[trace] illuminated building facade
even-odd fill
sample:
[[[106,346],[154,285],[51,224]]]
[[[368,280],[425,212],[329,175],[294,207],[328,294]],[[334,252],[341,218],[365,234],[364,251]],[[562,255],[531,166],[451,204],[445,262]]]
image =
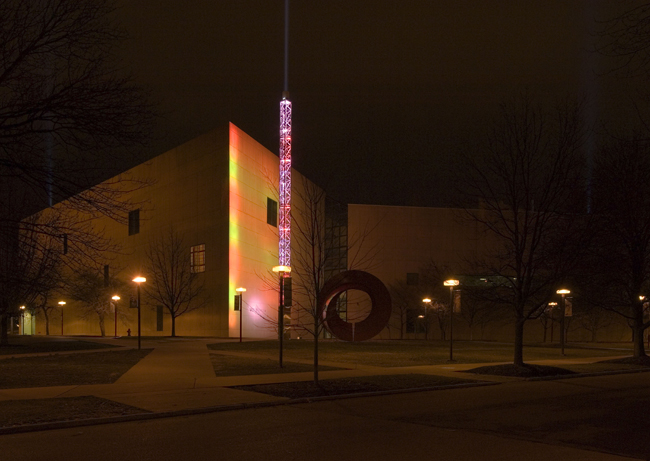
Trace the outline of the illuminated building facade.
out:
[[[151,184],[132,193],[129,199],[134,205],[128,217],[128,225],[105,218],[97,220],[95,228],[104,230],[105,235],[121,247],[122,251],[107,263],[120,279],[131,280],[136,273],[146,275],[146,249],[150,241],[172,228],[183,238],[188,260],[204,284],[208,301],[206,306],[178,317],[176,327],[177,335],[232,337],[239,336],[239,312],[234,311],[236,288],[244,286],[247,290],[243,299],[243,337],[275,337],[272,319],[277,317],[277,293],[273,284],[278,282],[271,269],[278,264],[278,242],[282,221],[278,190],[280,158],[231,123],[190,141],[129,170],[127,174]],[[143,298],[142,335],[169,335],[171,326],[169,317],[162,308]],[[96,317],[82,318],[81,310],[68,300],[64,322],[65,334],[100,334]],[[129,311],[129,318],[118,320],[118,335],[126,335],[127,328],[134,332],[133,314]],[[59,319],[55,316],[51,322],[51,334],[57,334]],[[106,318],[106,331],[113,332],[113,318]],[[298,189],[306,180],[294,170]],[[125,301],[124,309],[128,306],[129,293],[120,294]],[[44,333],[44,326],[37,325],[37,332]]]

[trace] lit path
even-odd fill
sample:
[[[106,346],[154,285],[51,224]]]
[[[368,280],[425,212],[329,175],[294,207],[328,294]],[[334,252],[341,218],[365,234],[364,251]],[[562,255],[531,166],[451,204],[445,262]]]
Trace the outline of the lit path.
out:
[[[91,460],[182,460],[191,459],[324,461],[329,460],[383,460],[578,461],[619,461],[633,459],[647,459],[650,452],[647,418],[650,408],[650,373],[532,382],[511,382],[495,386],[367,397],[208,414],[14,435],[0,436],[3,457],[12,461],[35,460],[62,461]]]
[[[148,341],[144,347],[154,347],[154,350],[117,380],[115,384],[155,382],[157,383],[176,382],[183,380],[193,382],[199,379],[214,378],[215,376],[206,344],[214,342],[214,340],[184,339],[174,340],[166,339],[159,341]]]

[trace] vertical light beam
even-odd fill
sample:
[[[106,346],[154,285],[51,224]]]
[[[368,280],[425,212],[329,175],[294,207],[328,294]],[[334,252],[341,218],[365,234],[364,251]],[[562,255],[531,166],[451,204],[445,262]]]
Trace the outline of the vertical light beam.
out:
[[[280,104],[280,152],[279,199],[280,203],[279,216],[279,265],[284,266],[291,267],[291,218],[290,214],[291,208],[291,144],[292,106],[289,100],[288,85],[288,28],[289,21],[288,8],[289,0],[285,0],[285,66],[284,85],[285,85]]]

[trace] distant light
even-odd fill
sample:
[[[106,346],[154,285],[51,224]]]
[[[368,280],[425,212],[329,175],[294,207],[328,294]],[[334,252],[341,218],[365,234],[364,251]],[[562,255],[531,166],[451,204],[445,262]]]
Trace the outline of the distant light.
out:
[[[551,306],[557,306],[557,302],[549,302],[548,305]]]
[[[235,292],[241,293],[246,292],[246,288],[242,287],[236,288]]]
[[[570,290],[566,289],[560,289],[555,292],[558,294],[570,294],[571,292]]]
[[[425,298],[421,301],[423,302],[426,303],[430,303],[433,301],[429,298]]]
[[[26,308],[23,304],[21,307],[20,305],[20,309],[23,310]]]
[[[291,267],[287,266],[279,265],[281,266],[274,266],[272,271],[277,272],[290,273],[291,271]]]
[[[455,286],[459,285],[459,280],[451,279],[444,281],[444,286]]]
[[[419,316],[418,314],[418,318],[424,318],[424,315],[420,314]]]
[[[136,276],[132,281],[137,283],[141,283],[146,282],[147,279],[146,278],[141,276]]]
[[[121,299],[120,296],[116,295],[112,296],[112,299],[115,301],[117,301]]]
[[[66,304],[66,302],[64,301],[59,301],[58,304],[62,306]]]

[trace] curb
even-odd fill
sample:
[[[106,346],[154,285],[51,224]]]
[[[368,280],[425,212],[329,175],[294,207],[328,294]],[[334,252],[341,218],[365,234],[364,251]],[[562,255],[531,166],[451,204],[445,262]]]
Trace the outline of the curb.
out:
[[[160,412],[150,412],[119,416],[40,423],[0,428],[0,436],[6,435],[82,427],[128,422],[205,414],[211,413],[273,407],[314,403],[336,400],[413,393],[420,392],[490,386],[501,384],[500,382],[481,381],[473,383],[466,383],[438,386],[368,392],[363,392],[348,394],[342,394],[327,396],[305,397],[275,401],[221,405],[208,407]]]
[[[548,381],[568,379],[578,378],[593,377],[605,376],[612,375],[631,374],[642,373],[650,372],[650,368],[645,369],[641,368],[640,369],[626,370],[617,370],[596,372],[550,376],[540,377],[535,377],[525,378],[522,380],[529,381]]]

